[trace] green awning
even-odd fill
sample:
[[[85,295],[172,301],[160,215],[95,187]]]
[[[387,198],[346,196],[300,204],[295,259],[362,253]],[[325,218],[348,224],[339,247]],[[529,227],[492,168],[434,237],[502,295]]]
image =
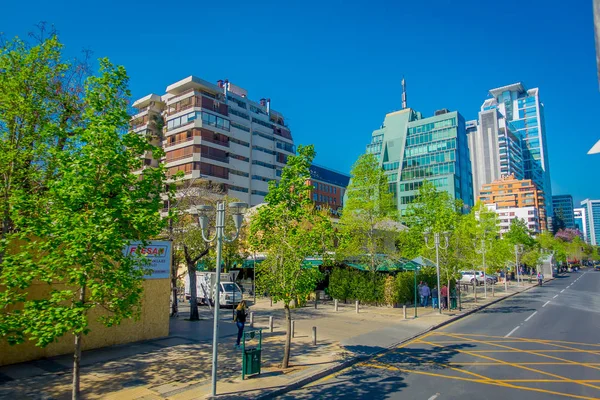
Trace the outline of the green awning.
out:
[[[241,266],[241,268],[254,268],[254,266],[265,260],[263,259],[259,259],[253,260],[255,259],[247,259],[245,260],[244,260]]]
[[[303,262],[302,266],[306,268],[313,267],[317,267],[323,265],[323,261],[322,259],[312,258],[306,258]]]

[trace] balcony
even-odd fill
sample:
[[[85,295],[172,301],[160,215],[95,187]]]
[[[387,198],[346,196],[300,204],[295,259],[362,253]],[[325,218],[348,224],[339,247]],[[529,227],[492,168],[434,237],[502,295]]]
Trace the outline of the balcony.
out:
[[[191,141],[195,140],[194,139],[193,135],[192,137],[190,137],[178,140],[171,142],[166,141],[165,145],[163,146],[166,148],[178,145],[179,144]]]
[[[202,158],[207,158],[216,161],[224,163],[229,163],[229,157],[225,157],[211,154],[205,153],[200,153],[200,154]]]

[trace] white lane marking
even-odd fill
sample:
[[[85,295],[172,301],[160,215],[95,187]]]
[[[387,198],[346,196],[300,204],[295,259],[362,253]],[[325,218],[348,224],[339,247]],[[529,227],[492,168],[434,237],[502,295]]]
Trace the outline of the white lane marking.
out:
[[[560,293],[562,293],[566,290],[564,288],[563,291],[562,289]]]
[[[557,297],[558,297],[558,293],[557,295],[553,296],[553,299]]]
[[[525,319],[525,322],[529,321],[538,311],[535,311],[534,313],[529,316],[529,317]]]
[[[541,307],[544,307],[550,303],[550,301],[548,301]]]
[[[441,394],[439,393],[434,394],[436,395],[431,396],[428,400],[434,400]]]
[[[519,329],[520,326],[518,326],[516,327],[506,335],[504,336],[505,338],[509,337],[518,329]]]

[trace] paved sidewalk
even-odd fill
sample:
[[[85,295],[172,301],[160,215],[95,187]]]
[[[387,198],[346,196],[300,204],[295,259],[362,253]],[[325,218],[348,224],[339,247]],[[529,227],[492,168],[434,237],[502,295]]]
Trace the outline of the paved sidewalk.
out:
[[[488,299],[483,299],[483,288],[478,288],[478,304],[474,304],[473,293],[463,293],[463,310],[447,312],[441,315],[431,308],[418,308],[418,318],[413,318],[414,308],[407,307],[407,319],[403,320],[403,308],[361,306],[357,315],[354,304],[339,304],[338,312],[334,311],[332,302],[319,303],[316,310],[313,303],[292,311],[296,328],[292,346],[290,368],[282,371],[279,367],[283,351],[285,333],[283,329],[284,315],[281,305],[270,305],[269,299],[260,299],[250,308],[255,314],[255,327],[264,328],[262,375],[241,381],[241,352],[234,349],[236,329],[231,320],[231,310],[224,309],[221,314],[219,356],[219,397],[244,398],[261,396],[340,366],[356,358],[376,353],[483,305],[531,286],[527,283],[523,287],[511,286],[506,294],[502,284],[497,284],[494,298],[488,290]],[[171,319],[171,332],[169,337],[138,343],[88,351],[83,354],[81,379],[84,398],[127,399],[204,399],[210,392],[210,384],[212,345],[212,314],[205,306],[199,310],[202,320],[198,322],[186,322],[187,313],[184,307],[179,317]],[[70,399],[71,368],[71,355],[27,363],[0,367],[0,398],[27,399]],[[312,326],[317,327],[317,346],[312,345]],[[268,326],[269,315],[274,317],[274,333],[269,333]]]

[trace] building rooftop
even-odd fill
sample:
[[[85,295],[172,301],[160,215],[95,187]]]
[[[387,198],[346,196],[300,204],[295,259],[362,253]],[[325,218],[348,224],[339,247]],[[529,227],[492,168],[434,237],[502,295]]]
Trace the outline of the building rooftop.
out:
[[[517,82],[519,83],[515,83],[508,85],[492,89],[488,92],[493,96],[496,97],[506,91],[515,91],[519,93],[523,93],[526,92],[526,88],[524,86],[521,82]]]
[[[216,85],[197,77],[193,76],[190,76],[170,85],[166,88],[166,92],[175,95],[179,94],[190,89],[203,89],[215,93],[215,94],[224,92]]]
[[[349,183],[350,177],[349,175],[333,170],[330,168],[324,167],[314,164],[312,164],[309,169],[310,173],[312,179],[323,181],[329,183],[343,187],[347,187]]]
[[[135,101],[132,106],[139,109],[143,108],[150,104],[152,102],[159,103],[163,103],[161,96],[153,93],[150,94],[145,96]]]

